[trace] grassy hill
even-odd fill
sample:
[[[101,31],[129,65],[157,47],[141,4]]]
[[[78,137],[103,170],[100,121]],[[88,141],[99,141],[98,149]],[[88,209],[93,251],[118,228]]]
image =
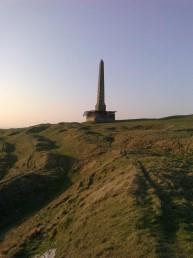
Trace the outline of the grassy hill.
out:
[[[132,120],[103,124],[60,123],[55,125],[47,124],[21,129],[0,130],[0,258],[27,258],[42,253],[51,248],[56,248],[56,258],[93,258],[97,257],[108,258],[193,258],[193,116],[179,116],[162,119],[157,119]]]

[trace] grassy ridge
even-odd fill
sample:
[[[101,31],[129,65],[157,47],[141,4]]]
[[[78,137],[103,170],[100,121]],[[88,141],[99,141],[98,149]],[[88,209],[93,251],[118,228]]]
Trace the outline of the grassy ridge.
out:
[[[0,201],[0,240],[0,252],[2,257],[10,258],[32,257],[36,254],[41,253],[52,247],[57,249],[56,258],[66,257],[75,258],[89,257],[136,258],[152,258],[193,257],[193,157],[193,116],[179,116],[162,119],[131,120],[105,124],[94,124],[62,123],[54,125],[47,124],[23,129],[0,130]]]

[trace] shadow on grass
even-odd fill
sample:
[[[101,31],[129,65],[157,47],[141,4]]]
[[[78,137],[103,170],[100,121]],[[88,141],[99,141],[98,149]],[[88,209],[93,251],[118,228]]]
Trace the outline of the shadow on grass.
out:
[[[55,142],[43,136],[35,134],[35,135],[32,136],[35,138],[37,142],[36,143],[36,150],[39,151],[46,151],[54,149],[58,148],[57,147],[57,146]]]
[[[149,174],[144,165],[140,162],[138,163],[145,179],[147,181],[151,188],[152,188],[156,191],[155,192],[161,203],[161,208],[162,212],[160,218],[161,227],[164,233],[168,238],[173,239],[175,235],[177,229],[176,224],[175,217],[173,212],[174,208],[170,197],[167,193],[163,191],[159,185],[152,180]]]
[[[1,230],[0,235],[1,240],[7,231],[12,227],[19,224],[32,215],[38,210],[42,208],[68,188],[71,184],[68,174],[72,167],[75,161],[74,158],[70,157],[63,156],[63,163],[60,155],[60,159],[58,159],[59,164],[54,168],[49,167],[49,170],[40,171],[32,172],[28,174],[22,176],[18,176],[6,182],[0,186],[0,228]]]
[[[0,176],[0,180],[6,175],[9,170],[9,169],[13,167],[17,160],[17,156],[13,153],[15,150],[15,146],[12,144],[6,142],[2,142],[0,145]]]
[[[182,169],[180,172],[176,172],[176,170],[170,170],[167,175],[167,180],[170,179],[172,183],[172,187],[165,188],[159,185],[152,179],[149,173],[141,162],[138,162],[139,167],[142,172],[143,177],[145,182],[144,183],[154,189],[156,195],[160,201],[160,206],[161,212],[157,221],[159,229],[160,235],[158,236],[159,240],[158,250],[159,256],[165,258],[176,257],[169,245],[174,243],[176,239],[179,230],[182,224],[184,225],[186,231],[192,234],[193,232],[193,209],[192,205],[193,197],[193,187],[192,189],[193,181],[193,175],[188,176],[187,171]],[[177,198],[183,200],[183,202],[175,203],[172,201]],[[179,257],[184,257],[183,254]]]

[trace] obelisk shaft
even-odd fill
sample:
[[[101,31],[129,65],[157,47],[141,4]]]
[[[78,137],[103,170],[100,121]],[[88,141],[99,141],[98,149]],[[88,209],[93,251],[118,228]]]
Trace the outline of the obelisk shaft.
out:
[[[104,64],[103,60],[100,61],[99,70],[98,86],[97,103],[95,107],[95,110],[98,111],[106,111],[105,98],[104,80]]]

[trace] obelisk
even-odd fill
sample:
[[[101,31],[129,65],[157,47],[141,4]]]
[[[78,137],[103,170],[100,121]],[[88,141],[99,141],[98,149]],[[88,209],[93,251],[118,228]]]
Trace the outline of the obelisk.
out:
[[[117,111],[106,111],[105,98],[105,94],[104,69],[104,64],[103,60],[101,60],[99,66],[98,88],[97,97],[97,102],[95,106],[95,110],[93,110],[85,111],[83,116],[87,117],[86,118],[86,122],[103,123],[110,122],[114,122],[115,120],[115,112]]]
[[[104,62],[105,61],[101,60],[99,66],[99,70],[98,87],[97,100],[97,104],[95,106],[95,110],[98,111],[106,111],[105,99],[104,84]]]

